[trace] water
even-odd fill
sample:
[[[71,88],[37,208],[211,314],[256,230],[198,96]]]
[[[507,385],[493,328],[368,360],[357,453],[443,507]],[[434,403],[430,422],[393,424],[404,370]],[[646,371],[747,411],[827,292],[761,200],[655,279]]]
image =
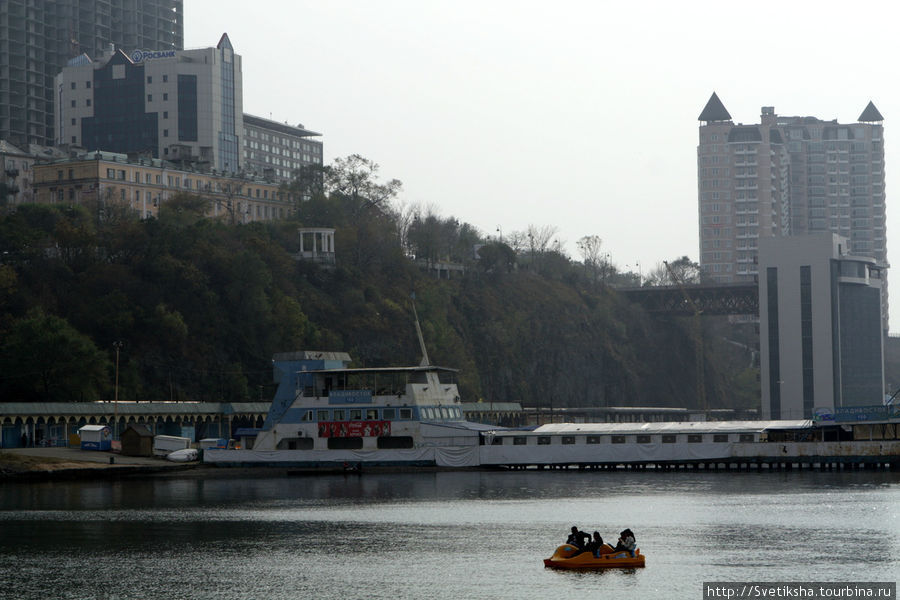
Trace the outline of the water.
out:
[[[112,482],[11,484],[0,485],[0,598],[266,599],[309,598],[437,599],[651,598],[701,598],[702,581],[896,581],[900,565],[900,473],[878,472],[832,473],[692,473],[465,472],[459,473],[374,474],[271,478],[157,479]],[[648,562],[645,569],[574,573],[543,568],[542,561],[563,541],[573,523],[613,541],[622,528],[631,527]]]

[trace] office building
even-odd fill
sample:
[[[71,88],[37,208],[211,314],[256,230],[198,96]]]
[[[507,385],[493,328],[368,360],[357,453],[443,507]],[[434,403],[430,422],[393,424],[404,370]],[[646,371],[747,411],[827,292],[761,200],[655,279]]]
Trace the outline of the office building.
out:
[[[757,265],[759,240],[763,238],[831,232],[849,239],[848,253],[874,258],[880,266],[887,266],[885,210],[884,155],[882,115],[871,101],[853,124],[847,124],[810,117],[785,117],[777,115],[773,107],[762,107],[760,124],[737,124],[714,92],[700,115],[698,154],[698,194],[701,268],[709,280],[725,282],[755,281],[760,275]],[[885,279],[884,324],[887,328],[887,287]]]
[[[295,199],[277,183],[253,177],[187,170],[167,161],[105,152],[90,152],[77,157],[41,162],[33,165],[34,202],[47,204],[66,203],[96,207],[99,212],[124,208],[143,218],[157,217],[168,201],[181,192],[198,196],[209,200],[207,214],[212,217],[219,217],[236,224],[285,218],[294,212]]]
[[[294,126],[247,114],[243,114],[244,131],[243,136],[243,160],[244,170],[248,173],[282,181],[288,181],[303,167],[321,167],[323,162],[323,145],[321,141],[314,139],[322,134],[305,129],[302,125]]]
[[[761,237],[759,241],[760,337],[762,419],[810,419],[818,412],[833,413],[835,408],[881,405],[884,397],[882,314],[882,267],[874,258],[851,254],[851,241],[832,232],[788,237]]]
[[[85,55],[75,58],[56,76],[57,98],[57,144],[118,153],[129,153],[178,162],[183,166],[236,174],[241,171],[242,151],[240,140],[243,130],[241,56],[235,54],[227,34],[223,34],[216,47],[183,51],[147,52],[137,51],[129,55],[119,49],[104,53],[96,61]]]
[[[31,144],[52,145],[56,139],[54,109],[55,90],[54,79],[71,58],[81,55],[96,56],[111,44],[126,49],[129,53],[137,50],[162,52],[183,49],[183,0],[3,0],[0,15],[0,137],[23,149]]]

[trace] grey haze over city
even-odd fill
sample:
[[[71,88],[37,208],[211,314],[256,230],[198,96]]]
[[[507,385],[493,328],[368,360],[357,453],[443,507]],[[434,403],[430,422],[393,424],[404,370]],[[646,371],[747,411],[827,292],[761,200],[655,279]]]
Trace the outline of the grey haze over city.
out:
[[[584,235],[600,235],[610,259],[619,269],[648,272],[665,260],[685,255],[698,260],[697,117],[714,90],[737,123],[758,123],[761,106],[774,106],[777,115],[806,115],[853,124],[871,99],[885,117],[889,261],[900,265],[898,243],[892,243],[891,166],[899,161],[892,140],[892,119],[900,113],[900,85],[886,70],[886,58],[893,55],[895,5],[885,2],[840,3],[836,2],[756,2],[751,5],[714,2],[539,2],[406,0],[308,2],[270,0],[255,5],[231,0],[190,0],[185,3],[185,48],[212,46],[225,31],[243,59],[244,111],[324,133],[325,162],[356,152],[379,163],[384,178],[399,178],[405,183],[399,202],[422,206],[472,224],[490,236],[524,230],[530,225],[555,227],[568,254],[580,259],[574,243]],[[893,310],[891,331],[900,326],[900,310]]]

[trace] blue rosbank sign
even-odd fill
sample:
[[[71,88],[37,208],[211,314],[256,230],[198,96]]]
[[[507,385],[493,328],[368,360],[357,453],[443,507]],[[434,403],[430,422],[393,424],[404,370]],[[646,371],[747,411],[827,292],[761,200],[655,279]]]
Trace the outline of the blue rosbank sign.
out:
[[[151,59],[168,58],[175,57],[176,50],[160,51],[134,50],[131,55],[131,60],[136,63]]]

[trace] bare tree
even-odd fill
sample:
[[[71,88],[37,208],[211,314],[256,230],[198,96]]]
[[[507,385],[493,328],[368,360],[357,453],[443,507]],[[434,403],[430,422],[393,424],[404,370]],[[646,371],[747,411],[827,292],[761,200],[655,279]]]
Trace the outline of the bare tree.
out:
[[[333,164],[325,169],[325,187],[329,193],[342,195],[354,201],[357,212],[370,207],[377,207],[382,204],[397,196],[402,187],[402,183],[397,179],[393,179],[383,184],[376,181],[380,165],[356,153],[345,158],[338,158],[334,160]]]

